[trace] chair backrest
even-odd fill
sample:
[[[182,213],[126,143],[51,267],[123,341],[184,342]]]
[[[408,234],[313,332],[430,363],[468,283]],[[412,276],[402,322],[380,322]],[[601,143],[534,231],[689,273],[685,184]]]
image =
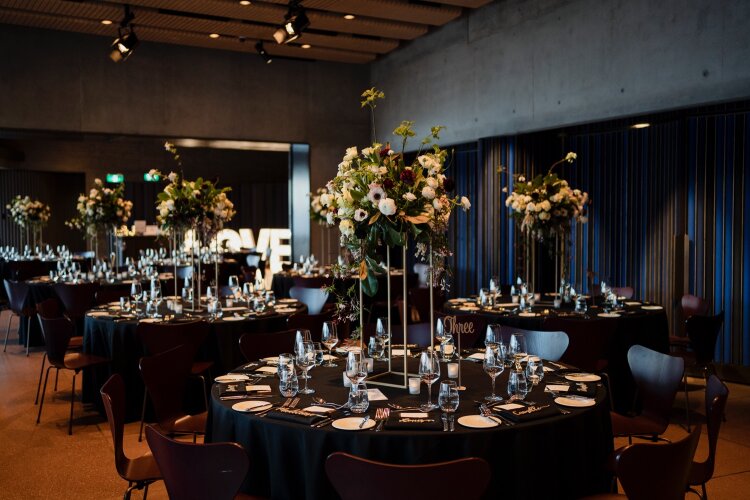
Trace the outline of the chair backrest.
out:
[[[129,461],[124,452],[123,445],[123,440],[125,420],[125,385],[121,375],[114,373],[100,389],[100,393],[107,416],[113,441],[114,448],[116,469],[121,476],[125,477]]]
[[[623,448],[616,453],[615,460],[615,472],[629,500],[649,500],[653,499],[668,500],[684,499],[689,471],[701,433],[701,426],[697,425],[689,435],[679,441],[667,444],[648,444],[644,443],[634,444]]]
[[[462,349],[469,349],[477,346],[483,341],[487,324],[487,319],[481,316],[464,314],[454,315],[448,315],[439,312],[435,314],[436,320],[441,319],[446,329],[453,334],[455,347],[458,348],[458,336],[461,335],[461,345]]]
[[[701,297],[689,294],[684,294],[681,299],[681,307],[684,320],[694,315],[706,316],[709,312],[709,303]]]
[[[99,288],[99,283],[82,283],[76,284],[58,283],[54,285],[55,292],[63,304],[66,316],[74,319],[84,317],[86,312],[94,306],[96,293]]]
[[[239,348],[244,357],[249,361],[253,361],[267,357],[275,356],[281,353],[293,351],[296,333],[296,329],[281,332],[265,333],[246,333],[241,336],[239,342]]]
[[[509,341],[510,337],[513,333],[519,333],[523,334],[526,340],[526,345],[528,353],[532,355],[538,356],[545,360],[556,361],[560,360],[568,348],[569,342],[569,338],[567,333],[563,331],[543,331],[529,330],[502,325],[501,328],[501,334],[504,342]]]
[[[723,323],[724,311],[714,316],[708,316],[694,315],[689,317],[685,323],[685,330],[690,341],[690,345],[695,355],[697,364],[701,365],[705,365],[711,362],[714,358],[717,339]]]
[[[48,298],[36,304],[36,311],[39,316],[50,319],[53,318],[58,318],[62,316],[62,310],[59,303],[56,299],[52,298]]]
[[[209,333],[209,325],[203,320],[168,323],[148,323],[140,322],[137,327],[136,334],[142,344],[147,355],[159,354],[180,345],[186,345],[190,352],[190,359],[193,360]]]
[[[341,452],[336,452],[328,456],[325,466],[327,475],[335,490],[343,500],[373,500],[385,498],[458,498],[469,500],[481,498],[489,483],[490,477],[490,466],[484,459],[471,457],[448,462],[420,465],[398,465],[372,461]],[[363,478],[367,478],[367,484],[379,487],[366,487],[363,483]],[[446,482],[445,478],[454,478]]]
[[[71,337],[75,330],[75,326],[69,318],[65,317],[47,318],[40,316],[39,317],[45,342],[46,351],[49,362],[54,366],[59,367],[63,367],[65,354]]]
[[[312,315],[319,314],[322,310],[328,297],[328,292],[320,288],[305,288],[296,286],[292,286],[289,291],[290,297],[300,301],[306,305],[308,309],[308,313]]]
[[[246,477],[249,467],[249,459],[243,447],[236,443],[223,443],[197,444],[175,441],[161,434],[150,425],[146,429],[146,438],[161,472],[170,499],[175,500],[200,499],[229,500],[234,498]]]
[[[611,291],[619,297],[625,297],[625,299],[632,299],[634,296],[634,288],[629,286],[622,287],[613,287]]]
[[[22,315],[25,303],[29,292],[29,288],[28,284],[22,281],[14,281],[5,279],[4,284],[9,303],[9,307],[15,314]]]
[[[706,423],[709,447],[707,459],[702,463],[693,462],[690,477],[692,483],[695,484],[699,481],[706,482],[712,477],[714,472],[716,449],[720,428],[724,413],[729,393],[728,387],[715,375],[711,375],[707,381],[705,401]]]
[[[120,297],[130,297],[130,286],[126,285],[119,286],[111,285],[110,286],[102,287],[96,291],[95,300],[97,305],[102,305],[114,302],[119,302]],[[164,288],[167,290],[171,290],[171,288]]]
[[[673,402],[684,372],[684,362],[682,358],[670,356],[639,345],[633,345],[629,350],[627,356],[630,369],[636,383],[641,405],[641,414],[650,418],[663,426],[661,433],[665,430],[668,425]]]
[[[189,346],[181,345],[165,352],[141,358],[139,365],[144,383],[153,404],[157,420],[160,424],[169,427],[178,418],[185,416],[182,407],[188,377],[189,377],[193,360],[192,351]]]

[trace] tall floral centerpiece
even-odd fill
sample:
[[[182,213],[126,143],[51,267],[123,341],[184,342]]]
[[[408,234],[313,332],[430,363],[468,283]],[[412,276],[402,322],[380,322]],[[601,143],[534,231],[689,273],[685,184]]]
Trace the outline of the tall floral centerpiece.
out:
[[[578,189],[572,189],[567,181],[559,177],[553,170],[556,166],[573,163],[577,157],[576,153],[570,151],[565,157],[553,164],[545,174],[539,174],[529,181],[522,175],[514,175],[513,190],[505,201],[506,207],[510,208],[510,215],[514,218],[522,233],[534,240],[547,245],[556,256],[556,266],[559,262],[560,279],[564,279],[567,274],[567,265],[566,250],[573,220],[579,223],[587,223],[587,206],[589,202],[589,194]]]
[[[105,187],[101,179],[96,178],[88,194],[84,193],[79,195],[76,206],[78,215],[65,223],[70,227],[82,231],[92,239],[92,244],[97,260],[99,253],[99,247],[98,236],[103,232],[106,236],[110,253],[115,251],[116,245],[114,240],[116,233],[130,219],[133,203],[124,198],[124,184],[118,184],[115,188]]]
[[[23,237],[25,231],[25,237],[26,245],[33,244],[34,247],[43,244],[42,237],[42,232],[43,228],[47,223],[51,215],[51,210],[50,206],[38,200],[33,200],[28,196],[22,196],[18,195],[11,200],[6,206],[10,213],[12,220],[18,225]],[[32,235],[31,242],[29,235],[30,231]]]
[[[326,186],[318,189],[313,193],[309,193],[310,201],[310,218],[322,227],[322,235],[320,243],[320,256],[324,264],[330,252],[330,240],[328,218],[329,209],[321,203],[321,199],[324,195],[328,195],[328,190]]]

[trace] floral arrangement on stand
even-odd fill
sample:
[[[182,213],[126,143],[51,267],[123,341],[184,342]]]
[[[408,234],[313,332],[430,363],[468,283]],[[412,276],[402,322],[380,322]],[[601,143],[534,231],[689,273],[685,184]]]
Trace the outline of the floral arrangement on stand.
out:
[[[341,244],[351,252],[365,294],[372,296],[377,292],[377,274],[385,272],[375,251],[381,243],[391,247],[405,246],[410,236],[416,243],[416,256],[426,259],[432,251],[434,282],[446,287],[445,258],[452,255],[445,234],[450,216],[454,208],[459,206],[468,211],[471,205],[469,199],[451,194],[456,183],[445,175],[447,151],[435,144],[443,127],[432,127],[429,135],[422,140],[414,161],[407,163],[404,154],[408,139],[415,136],[412,121],[403,121],[392,133],[401,139],[401,152],[394,151],[388,142],[384,145],[376,141],[360,151],[355,146],[348,148],[338,168],[338,175],[327,184],[327,193],[320,194],[320,205],[327,209],[328,224],[337,224],[341,234]],[[384,94],[373,87],[363,93],[362,107],[368,106],[373,114],[376,100],[384,98]]]
[[[311,200],[310,203],[310,219],[321,225],[328,225],[328,208],[321,203],[321,197],[328,194],[328,190],[325,186],[317,189],[314,193],[309,194]]]
[[[126,224],[131,215],[132,202],[124,198],[124,184],[120,184],[114,188],[105,187],[101,179],[95,178],[94,187],[87,193],[81,193],[78,198],[76,207],[78,212],[77,216],[65,222],[66,226],[79,230],[94,238],[100,231],[113,232],[119,229],[122,225]]]
[[[51,215],[51,210],[50,206],[38,200],[33,200],[28,196],[24,196],[16,195],[6,207],[9,211],[12,219],[21,229],[26,231],[28,245],[28,231],[33,232],[34,245],[41,244],[42,237],[41,233],[43,228],[47,223]]]

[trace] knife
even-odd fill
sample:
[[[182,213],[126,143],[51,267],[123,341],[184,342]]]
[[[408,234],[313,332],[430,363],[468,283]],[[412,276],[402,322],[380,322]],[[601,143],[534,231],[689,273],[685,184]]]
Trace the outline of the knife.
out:
[[[364,417],[358,427],[360,429],[362,429],[365,424],[370,418],[370,416],[368,415]]]

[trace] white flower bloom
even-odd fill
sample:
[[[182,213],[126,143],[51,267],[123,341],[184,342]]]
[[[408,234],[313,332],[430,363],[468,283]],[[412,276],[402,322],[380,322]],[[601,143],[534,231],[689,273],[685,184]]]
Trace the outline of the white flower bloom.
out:
[[[348,171],[351,165],[351,161],[342,161],[338,166],[338,171],[339,175],[343,175],[346,171]]]
[[[364,209],[358,208],[360,209],[356,209],[354,213],[354,217],[355,221],[360,222],[364,221],[368,216],[369,214]]]
[[[588,217],[584,216],[582,216],[577,220],[581,223],[587,223],[588,221]]]
[[[368,200],[375,206],[377,207],[381,199],[385,198],[385,193],[383,189],[378,185],[373,183],[369,185],[370,189],[367,195]]]
[[[348,219],[343,219],[339,224],[339,229],[343,236],[350,236],[354,234],[354,225],[352,221]]]
[[[379,173],[380,175],[384,175],[387,174],[388,170],[387,167],[383,166],[382,165],[379,169]]]
[[[465,196],[462,196],[460,200],[460,203],[462,207],[465,211],[471,208],[471,204],[469,199]]]
[[[527,213],[534,212],[536,208],[535,204],[532,202],[531,202],[526,205],[526,209],[525,209]]]
[[[507,193],[508,191],[508,187],[506,186],[507,187],[503,187],[502,190],[503,193]]]
[[[369,148],[364,148],[361,153],[362,153],[363,156],[369,156],[376,150],[372,147],[367,147]]]
[[[352,147],[347,148],[344,158],[343,158],[345,162],[353,160],[357,158],[358,154],[357,148],[356,146],[352,146]]]
[[[434,198],[432,204],[434,209],[439,212],[440,211],[442,210],[443,206],[440,199],[436,198]]]
[[[547,212],[543,212],[538,215],[539,220],[546,220],[550,219],[551,215]]]
[[[435,196],[436,195],[434,189],[428,186],[425,186],[422,190],[422,196],[428,200],[432,200]]]
[[[547,211],[547,212],[551,210],[551,205],[549,201],[545,200],[540,204],[542,210]]]
[[[167,177],[170,182],[175,182],[177,178],[177,173],[175,172],[170,172]]]
[[[523,175],[518,178],[519,183],[520,182],[525,182],[526,180],[525,176],[523,176]]]
[[[326,215],[326,221],[328,225],[333,225],[335,221],[335,214],[332,212],[328,212]]]
[[[369,169],[371,173],[378,175],[380,173],[380,169],[377,165],[373,165],[368,168]]]
[[[425,180],[426,184],[433,189],[435,189],[439,186],[438,180],[432,177],[427,177]]]
[[[577,154],[574,152],[570,152],[566,154],[565,161],[570,162],[575,161],[573,160],[577,159]]]
[[[148,173],[148,174],[153,177],[159,174],[158,170],[154,169],[150,169]]]
[[[387,216],[392,215],[396,213],[396,205],[394,200],[390,198],[385,198],[381,200],[378,205],[378,208],[380,212]]]
[[[320,195],[319,200],[320,205],[325,206],[329,206],[332,200],[332,196],[327,193],[325,193]]]
[[[174,205],[174,201],[170,199],[165,202],[165,204],[166,208],[170,211],[173,211],[175,207]]]
[[[402,198],[408,201],[413,201],[417,198],[416,197],[413,193],[409,192],[408,192],[403,195],[402,194]]]

